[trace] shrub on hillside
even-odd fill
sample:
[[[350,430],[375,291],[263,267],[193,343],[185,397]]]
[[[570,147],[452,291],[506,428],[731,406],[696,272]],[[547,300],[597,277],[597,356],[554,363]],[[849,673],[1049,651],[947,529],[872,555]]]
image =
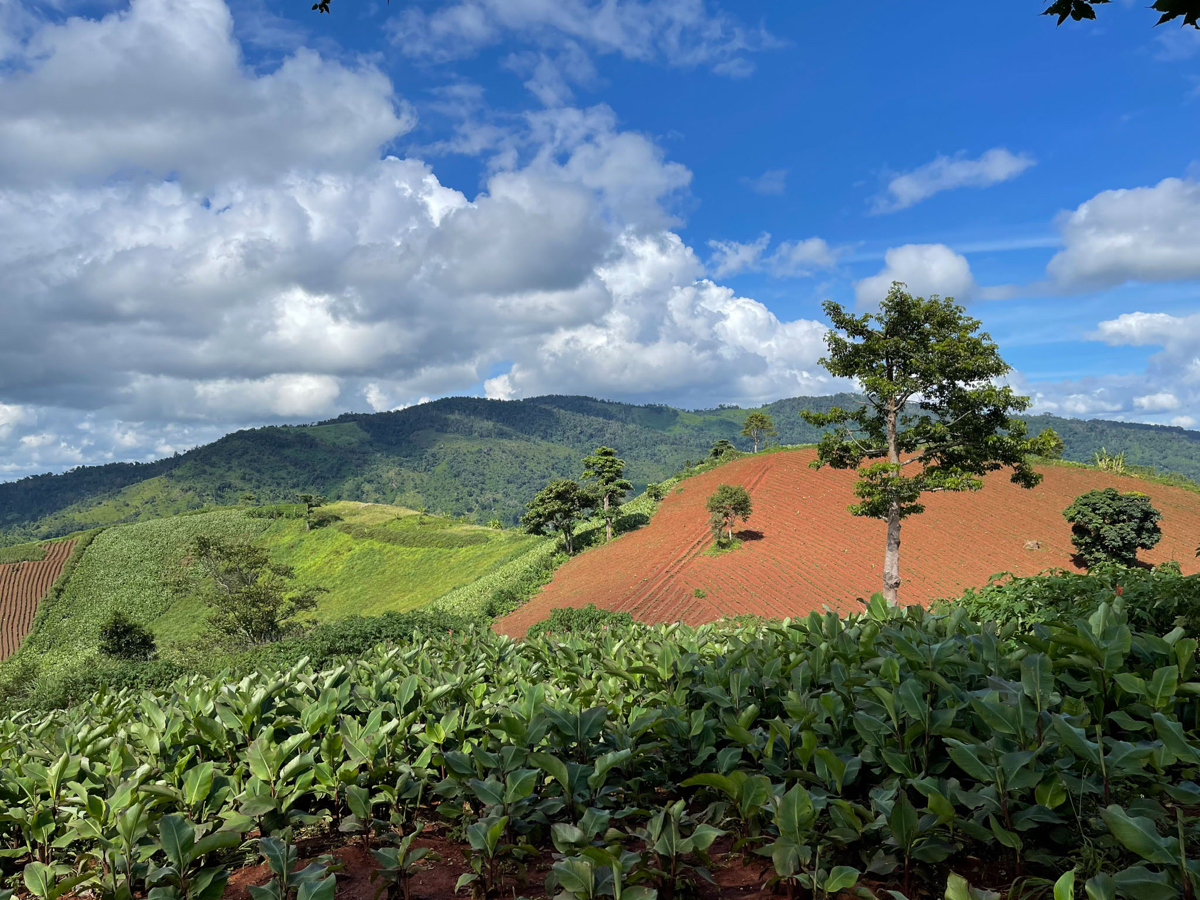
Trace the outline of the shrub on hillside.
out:
[[[105,655],[112,658],[124,660],[148,660],[154,657],[157,649],[155,639],[152,633],[142,625],[133,621],[121,610],[116,610],[100,630],[99,650]]]
[[[741,519],[744,523],[752,513],[752,503],[748,491],[740,485],[721,484],[713,494],[706,500],[706,508],[710,515],[710,525],[715,539],[720,543],[733,540],[732,528],[736,520]]]
[[[1072,542],[1084,562],[1090,567],[1107,562],[1129,565],[1137,563],[1137,550],[1153,548],[1161,538],[1159,523],[1162,514],[1150,504],[1150,497],[1140,492],[1121,493],[1114,488],[1090,491],[1077,497],[1063,514],[1072,527]]]
[[[1180,625],[1191,634],[1200,633],[1200,575],[1184,576],[1168,567],[1151,570],[1106,565],[1084,574],[1062,570],[1051,570],[1035,576],[1016,577],[1009,573],[995,574],[984,588],[968,590],[958,599],[936,601],[935,608],[944,610],[962,606],[973,621],[1024,626],[1039,622],[1058,621],[1069,623],[1090,616],[1101,604],[1121,597],[1132,626],[1158,634],[1165,634]]]
[[[651,500],[655,502],[661,502],[664,498],[666,494],[666,487],[661,483],[649,483],[646,488],[646,496]]]
[[[615,626],[629,626],[633,621],[629,612],[620,612],[601,609],[590,603],[584,608],[553,608],[548,618],[530,627],[527,633],[528,638],[552,634],[562,635],[588,633]]]

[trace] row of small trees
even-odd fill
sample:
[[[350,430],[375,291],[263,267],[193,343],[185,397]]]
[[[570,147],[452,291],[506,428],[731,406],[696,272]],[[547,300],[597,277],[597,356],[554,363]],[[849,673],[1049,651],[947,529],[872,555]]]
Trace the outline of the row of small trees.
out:
[[[632,488],[632,483],[625,478],[625,461],[617,457],[615,449],[601,446],[583,459],[583,471],[581,479],[557,479],[552,481],[531,500],[520,522],[527,532],[533,534],[544,534],[547,528],[552,528],[561,535],[568,555],[575,552],[575,533],[579,522],[597,514],[604,520],[606,541],[612,541],[614,524],[627,494]]]

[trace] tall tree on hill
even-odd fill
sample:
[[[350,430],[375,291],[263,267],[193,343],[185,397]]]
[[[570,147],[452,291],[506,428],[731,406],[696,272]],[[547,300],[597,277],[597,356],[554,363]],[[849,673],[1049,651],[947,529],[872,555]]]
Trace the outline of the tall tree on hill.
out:
[[[752,411],[747,416],[741,431],[741,435],[751,438],[754,446],[754,452],[757,453],[760,441],[764,441],[769,436],[775,436],[777,433],[770,415],[760,411]]]
[[[306,531],[311,530],[313,510],[326,504],[327,500],[322,496],[310,493],[300,493],[297,498],[299,503],[305,505],[305,523]]]
[[[584,469],[583,480],[592,482],[593,491],[598,507],[605,522],[606,541],[611,541],[614,521],[618,510],[628,491],[632,489],[632,483],[624,478],[625,461],[617,457],[615,449],[601,446],[583,460]]]
[[[860,501],[848,507],[854,515],[880,519],[887,523],[882,594],[891,603],[896,603],[901,582],[899,560],[902,519],[924,511],[920,498],[924,492],[979,490],[985,473],[1009,466],[1013,483],[1029,489],[1042,481],[1027,459],[1041,449],[1038,439],[1028,440],[1025,424],[1011,414],[1028,408],[1030,400],[992,382],[1011,371],[988,334],[978,332],[980,324],[950,299],[912,297],[899,282],[893,284],[877,314],[852,315],[830,300],[823,307],[833,326],[826,336],[828,356],[820,361],[835,377],[856,378],[867,402],[853,412],[835,408],[827,413],[800,412],[812,426],[837,426],[823,435],[813,468],[858,469],[859,478],[853,491]]]
[[[574,533],[576,525],[596,504],[596,498],[594,494],[581,486],[578,482],[568,479],[560,479],[551,482],[531,500],[521,521],[526,531],[531,534],[544,534],[546,527],[552,527],[562,535],[564,546],[568,554],[574,554]]]

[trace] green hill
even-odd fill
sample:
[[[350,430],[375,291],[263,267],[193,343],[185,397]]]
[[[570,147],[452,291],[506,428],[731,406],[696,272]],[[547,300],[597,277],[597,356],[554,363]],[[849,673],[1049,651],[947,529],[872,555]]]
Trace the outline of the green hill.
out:
[[[88,547],[61,593],[43,603],[20,653],[40,660],[39,670],[85,666],[95,654],[101,625],[118,609],[151,629],[162,647],[200,634],[207,612],[196,573],[181,564],[195,538],[202,535],[256,543],[269,549],[272,559],[295,567],[298,586],[323,586],[314,618],[321,623],[350,616],[412,610],[496,571],[551,543],[549,539],[424,516],[410,509],[342,501],[321,510],[340,519],[306,532],[303,520],[258,518],[248,509],[226,509],[152,520],[104,529]]]
[[[614,446],[629,463],[629,476],[638,488],[679,470],[687,459],[700,459],[714,440],[725,437],[748,450],[749,442],[737,435],[747,410],[731,407],[691,412],[660,405],[639,406],[571,396],[550,396],[517,401],[448,398],[390,413],[348,414],[317,425],[264,427],[237,432],[184,454],[147,464],[116,463],[0,484],[0,545],[61,535],[103,524],[143,521],[205,506],[235,504],[244,493],[253,493],[260,502],[291,500],[298,490],[316,491],[334,499],[426,508],[483,522],[496,518],[512,524],[531,495],[552,477],[578,475],[581,455],[599,445]],[[1035,416],[1028,419],[1032,428],[1053,427],[1064,437],[1067,459],[1088,462],[1101,446],[1114,453],[1125,452],[1128,464],[1156,467],[1200,480],[1200,432],[1171,427]],[[815,442],[820,432],[801,421],[798,411],[857,403],[853,395],[784,399],[763,408],[774,417],[782,443]]]

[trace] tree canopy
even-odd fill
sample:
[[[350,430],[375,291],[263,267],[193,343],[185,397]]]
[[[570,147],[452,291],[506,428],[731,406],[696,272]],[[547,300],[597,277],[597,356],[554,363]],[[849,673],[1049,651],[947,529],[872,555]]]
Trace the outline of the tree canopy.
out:
[[[1148,7],[1160,13],[1156,26],[1179,18],[1183,19],[1182,25],[1200,28],[1200,0],[1157,0]],[[1069,18],[1076,21],[1096,19],[1096,6],[1108,3],[1112,0],[1056,0],[1042,12],[1046,15],[1057,17],[1057,24],[1061,25]]]
[[[1119,492],[1114,487],[1085,493],[1076,498],[1064,512],[1064,517],[1072,526],[1072,542],[1084,562],[1090,567],[1106,562],[1128,565],[1136,565],[1138,549],[1151,549],[1161,540],[1160,512],[1152,506],[1148,495],[1138,492]]]
[[[710,526],[718,542],[724,539],[733,540],[733,525],[736,520],[746,521],[752,513],[752,500],[747,490],[739,485],[720,484],[717,489],[706,501],[706,508],[710,515]]]
[[[626,494],[634,485],[624,477],[625,461],[617,457],[614,448],[601,446],[583,459],[584,470],[582,479],[591,483],[598,507],[605,522],[606,540],[611,542],[614,518]]]
[[[265,548],[202,536],[193,543],[190,555],[191,564],[198,565],[211,580],[212,593],[209,626],[217,635],[254,645],[276,641],[297,630],[296,617],[316,607],[316,596],[326,591],[319,587],[293,588],[295,573],[291,566],[271,561]]]
[[[532,534],[544,534],[547,527],[552,527],[562,536],[565,549],[569,555],[574,552],[574,533],[577,522],[586,517],[587,512],[595,507],[597,500],[595,494],[581,486],[578,482],[570,479],[557,479],[549,483],[531,500],[521,521],[526,531]]]
[[[741,435],[752,439],[754,446],[754,452],[758,453],[759,443],[768,437],[777,435],[773,420],[769,414],[757,410],[749,413],[746,418],[741,431]]]
[[[1039,453],[1040,443],[1027,439],[1025,424],[1011,415],[1028,407],[1030,400],[995,382],[1010,371],[989,335],[978,331],[980,324],[951,299],[914,297],[895,282],[876,314],[853,315],[831,300],[823,305],[833,327],[826,335],[828,355],[820,361],[835,377],[857,378],[867,402],[853,411],[835,408],[826,413],[800,412],[809,424],[836,427],[822,436],[813,468],[858,469],[859,479],[853,491],[860,501],[848,507],[854,515],[880,519],[888,523],[884,568],[884,598],[896,601],[900,584],[899,559],[901,520],[924,511],[921,495],[933,491],[973,491],[982,488],[982,475],[1006,466],[1012,469],[1011,481],[1029,489],[1042,479],[1029,465],[1028,456]]]

